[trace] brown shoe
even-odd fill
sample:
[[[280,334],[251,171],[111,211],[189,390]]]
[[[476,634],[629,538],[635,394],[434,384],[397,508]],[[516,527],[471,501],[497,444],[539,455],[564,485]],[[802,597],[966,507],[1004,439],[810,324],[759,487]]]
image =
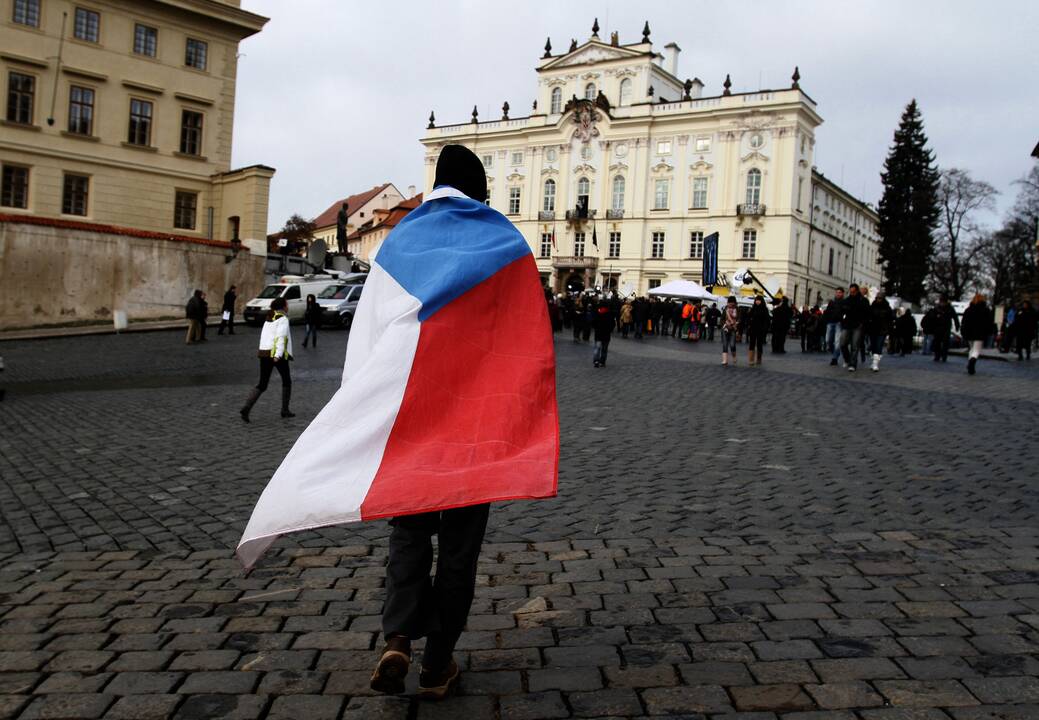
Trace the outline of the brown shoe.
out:
[[[404,680],[409,670],[411,658],[410,639],[399,636],[395,636],[387,639],[386,645],[370,681],[370,687],[377,692],[388,694],[400,694],[404,692],[405,688]]]
[[[423,668],[420,674],[418,695],[421,699],[434,700],[442,700],[449,696],[458,684],[460,672],[456,663],[452,658],[446,667],[439,671],[433,671]]]

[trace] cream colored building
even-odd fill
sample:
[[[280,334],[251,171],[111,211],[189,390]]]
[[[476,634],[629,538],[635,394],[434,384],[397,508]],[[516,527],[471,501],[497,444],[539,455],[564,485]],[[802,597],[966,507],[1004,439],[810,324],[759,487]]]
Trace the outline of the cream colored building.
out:
[[[373,219],[378,211],[387,211],[403,201],[404,197],[393,184],[386,182],[367,190],[336,201],[314,219],[315,226],[314,239],[320,239],[324,241],[328,250],[333,252],[337,250],[337,221],[339,210],[344,202],[348,205],[348,213],[346,229],[348,236]]]
[[[500,119],[479,121],[475,113],[469,122],[438,127],[433,116],[422,142],[426,148],[425,191],[431,191],[438,153],[445,144],[466,144],[483,159],[489,181],[490,204],[508,216],[529,241],[546,284],[557,290],[582,286],[613,286],[640,293],[675,278],[701,280],[703,237],[719,232],[719,271],[730,279],[738,269],[749,268],[765,283],[799,303],[847,282],[848,278],[820,270],[819,254],[839,246],[848,258],[850,275],[879,279],[874,230],[861,203],[857,207],[862,220],[850,233],[829,218],[812,230],[812,195],[819,201],[830,194],[849,204],[855,199],[813,173],[815,130],[822,122],[814,100],[800,88],[796,68],[790,87],[735,94],[727,77],[721,94],[705,97],[700,79],[680,80],[678,70],[679,47],[671,42],[661,55],[653,49],[647,24],[641,42],[622,45],[614,32],[608,40],[599,39],[597,22],[590,40],[554,56],[549,46],[537,66],[537,100],[531,116],[510,118],[506,106]]]
[[[266,236],[269,182],[275,170],[261,165],[230,169],[239,41],[260,31],[268,19],[241,9],[239,0],[0,0],[0,69],[6,100],[0,134],[0,162],[3,171],[0,213],[25,214],[222,241],[258,241],[261,253]]]

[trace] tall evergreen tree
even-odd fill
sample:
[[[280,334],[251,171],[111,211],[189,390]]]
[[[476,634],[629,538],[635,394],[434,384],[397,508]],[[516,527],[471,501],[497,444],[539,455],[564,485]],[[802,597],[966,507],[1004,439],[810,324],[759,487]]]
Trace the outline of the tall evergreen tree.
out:
[[[903,113],[881,176],[884,188],[878,211],[879,217],[878,232],[881,238],[879,251],[885,274],[885,292],[918,304],[924,294],[925,282],[929,272],[935,244],[933,235],[940,213],[938,197],[939,175],[932,151],[928,149],[920,111],[914,98]]]

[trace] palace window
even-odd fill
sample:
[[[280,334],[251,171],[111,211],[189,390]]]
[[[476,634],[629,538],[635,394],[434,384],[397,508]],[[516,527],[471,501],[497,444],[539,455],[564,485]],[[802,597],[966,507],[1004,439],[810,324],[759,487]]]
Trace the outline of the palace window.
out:
[[[543,207],[542,208],[544,212],[555,212],[556,184],[553,179],[547,179],[544,184],[543,203]]]
[[[92,132],[95,94],[93,89],[74,85],[70,87],[69,106],[68,131],[70,133],[90,136]]]
[[[2,183],[0,183],[0,206],[24,209],[28,207],[29,168],[4,164],[2,170]]]
[[[84,176],[66,173],[64,177],[63,186],[62,209],[63,214],[83,216],[87,215],[89,178]]]
[[[189,38],[186,40],[185,61],[186,66],[201,70],[206,70],[207,66],[208,45],[205,41]]]
[[[689,259],[703,259],[704,243],[704,233],[701,231],[692,231],[690,234]]]
[[[584,95],[586,100],[594,101],[596,97],[596,85],[593,83],[589,83],[585,86]]]
[[[182,191],[176,191],[175,200],[174,228],[194,230],[196,226],[197,202],[198,194],[194,192]]]
[[[520,209],[521,187],[509,187],[509,195],[508,214],[515,215],[520,213]]]
[[[760,203],[761,193],[761,172],[757,169],[750,169],[747,174],[746,199],[746,204],[751,205],[756,205]]]
[[[128,139],[128,143],[136,145],[150,146],[150,135],[153,105],[150,101],[131,99]]]
[[[671,140],[661,140],[657,142],[657,155],[669,155],[671,152]]]
[[[559,87],[554,87],[551,92],[550,114],[558,114],[561,112],[562,104],[562,89]]]
[[[182,110],[182,119],[180,143],[180,151],[183,154],[194,155],[201,155],[202,143],[202,135],[203,117],[202,113],[188,110]]]
[[[578,208],[588,209],[590,189],[590,183],[587,177],[582,177],[578,180],[577,187],[577,204]]]
[[[654,201],[653,210],[666,210],[669,206],[669,180],[665,179],[656,179],[654,187]]]
[[[695,151],[699,153],[705,153],[711,151],[711,139],[708,137],[699,137],[695,139]]]
[[[544,258],[548,258],[551,256],[552,242],[552,233],[542,233],[540,240],[540,252],[539,257]]]
[[[575,232],[574,241],[574,258],[580,258],[584,257],[585,251],[585,232]]]
[[[524,154],[521,150],[520,152],[512,152],[512,165],[522,165],[524,158]]]
[[[665,232],[658,231],[652,233],[651,248],[651,258],[658,259],[664,258]]]
[[[77,7],[75,11],[74,28],[74,37],[80,40],[93,43],[99,42],[99,31],[100,17],[98,12],[82,8]]]
[[[140,24],[135,24],[133,53],[151,57],[155,57],[157,53],[157,29]]]
[[[798,181],[797,199],[796,208],[799,211],[803,210],[802,209],[803,183],[804,183],[803,178],[799,178]]]
[[[39,27],[40,7],[40,0],[14,0],[13,22],[33,27]]]
[[[7,121],[22,124],[31,124],[33,119],[33,111],[35,87],[35,77],[21,73],[9,72],[8,95],[6,117]]]
[[[589,161],[592,157],[592,149],[590,145],[585,145],[581,148],[580,155],[582,160]]]
[[[620,84],[620,100],[619,105],[624,106],[630,104],[633,90],[632,80],[629,78],[624,78]]]
[[[608,236],[608,258],[620,258],[621,238],[621,232],[610,232]]]
[[[483,154],[482,159],[483,167],[488,168],[492,167],[493,163],[493,154]]]
[[[742,258],[747,259],[752,259],[756,258],[757,231],[749,229],[743,231],[742,254]]]
[[[611,208],[616,211],[624,210],[625,190],[625,178],[619,175],[614,178],[612,186],[612,191]]]
[[[660,287],[661,283],[661,279],[653,278],[648,280],[648,289],[651,290]]]
[[[691,205],[692,209],[706,209],[708,206],[708,177],[695,177],[693,181],[692,203]]]
[[[830,248],[829,250],[828,271],[829,276],[834,274],[834,248]]]

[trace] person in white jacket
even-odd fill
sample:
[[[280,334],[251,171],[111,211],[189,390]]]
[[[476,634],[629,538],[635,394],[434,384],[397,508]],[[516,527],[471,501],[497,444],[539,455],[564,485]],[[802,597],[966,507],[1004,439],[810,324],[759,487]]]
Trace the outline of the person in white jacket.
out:
[[[277,368],[282,380],[282,400],[281,417],[290,418],[296,416],[289,409],[291,394],[291,380],[288,362],[292,359],[292,345],[289,320],[285,314],[287,305],[283,298],[276,298],[272,301],[266,321],[262,328],[258,353],[260,364],[260,379],[258,385],[251,390],[244,407],[240,411],[241,418],[248,423],[251,409],[262,393],[266,390],[273,370]]]

